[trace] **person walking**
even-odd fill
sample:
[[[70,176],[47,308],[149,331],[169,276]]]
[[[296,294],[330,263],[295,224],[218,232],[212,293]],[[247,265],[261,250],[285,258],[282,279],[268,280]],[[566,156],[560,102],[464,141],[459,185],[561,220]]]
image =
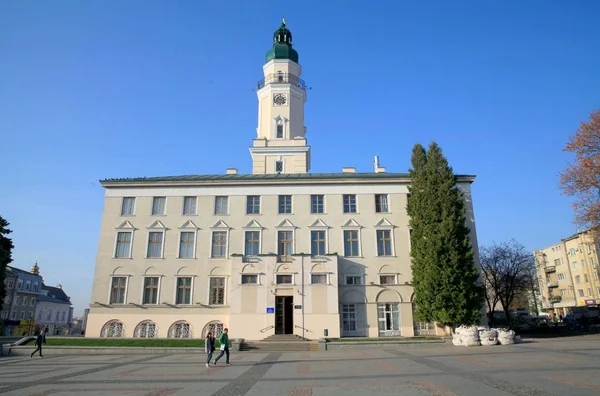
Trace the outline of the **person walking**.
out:
[[[40,358],[43,358],[42,351],[42,345],[44,341],[44,331],[43,329],[37,337],[35,343],[36,348],[30,357],[32,358],[35,353],[39,351]]]
[[[220,353],[214,362],[214,365],[216,365],[219,359],[225,354],[226,354],[226,365],[230,367],[230,354],[228,344],[229,340],[228,339],[228,330],[226,327],[222,333],[219,338],[220,346]]]
[[[215,340],[211,332],[208,332],[205,341],[205,352],[207,355],[206,363],[206,367],[210,367],[210,362],[212,358],[213,354],[215,350]]]

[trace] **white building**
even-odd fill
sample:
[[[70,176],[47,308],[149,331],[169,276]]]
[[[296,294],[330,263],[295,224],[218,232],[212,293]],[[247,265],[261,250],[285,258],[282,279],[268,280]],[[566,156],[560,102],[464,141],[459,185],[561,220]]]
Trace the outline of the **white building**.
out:
[[[69,335],[69,329],[73,313],[73,309],[71,305],[70,299],[64,292],[60,284],[55,287],[48,286],[43,283],[41,293],[38,297],[36,308],[35,319],[36,328],[38,331],[43,329],[47,331],[47,335]]]
[[[263,79],[258,83],[258,128],[250,150],[253,163],[253,174],[243,175],[231,168],[223,175],[178,176],[104,180],[105,196],[94,281],[86,337],[203,337],[207,331],[220,332],[223,327],[230,327],[232,337],[256,340],[275,334],[295,334],[309,338],[351,336],[410,336],[435,332],[433,324],[413,322],[409,221],[406,210],[410,180],[406,173],[388,173],[376,162],[372,173],[356,173],[354,168],[344,168],[342,173],[309,174],[311,150],[305,137],[304,104],[307,98],[297,53],[292,47],[292,34],[284,24],[275,32],[273,48],[267,53]],[[470,188],[475,176],[456,176],[465,197],[472,242],[477,254],[477,245]]]

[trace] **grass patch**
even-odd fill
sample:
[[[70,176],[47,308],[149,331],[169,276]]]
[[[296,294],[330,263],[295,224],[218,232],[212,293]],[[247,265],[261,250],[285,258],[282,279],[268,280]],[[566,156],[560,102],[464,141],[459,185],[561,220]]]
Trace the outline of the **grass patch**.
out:
[[[340,338],[336,339],[332,338],[328,338],[326,342],[406,342],[428,340],[442,340],[438,337],[416,337],[394,338],[356,338],[348,337],[346,338]]]
[[[47,338],[47,342],[45,346],[65,346],[96,347],[152,347],[175,348],[204,348],[205,343],[203,339],[130,339],[108,338],[103,339],[93,338]],[[220,345],[217,340],[216,349],[218,350]]]

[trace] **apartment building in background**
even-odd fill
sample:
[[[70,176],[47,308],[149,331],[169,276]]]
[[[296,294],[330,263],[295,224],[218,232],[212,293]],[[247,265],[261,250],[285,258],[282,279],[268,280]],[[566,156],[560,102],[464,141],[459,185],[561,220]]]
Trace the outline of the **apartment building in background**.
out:
[[[564,239],[560,243],[535,251],[537,271],[542,299],[543,308],[551,312],[564,315],[571,311],[578,315],[583,314],[597,316],[600,304],[600,275],[599,258],[600,240],[595,233],[590,230],[586,230]]]
[[[230,328],[232,337],[259,340],[275,334],[294,334],[310,339],[347,336],[390,337],[436,334],[434,324],[413,321],[413,289],[411,283],[409,219],[406,210],[410,180],[407,173],[389,173],[375,160],[372,173],[357,173],[353,167],[342,168],[341,173],[310,173],[311,147],[307,144],[304,111],[307,94],[297,51],[292,47],[292,35],[284,23],[275,33],[263,67],[264,77],[257,84],[258,108],[258,126],[251,146],[252,174],[239,174],[234,167],[219,175],[200,175],[111,179],[101,181],[105,195],[91,303],[85,333],[86,337],[202,338],[209,330],[218,335],[225,326]],[[478,265],[477,244],[470,188],[475,176],[457,175],[457,182],[464,195],[468,212],[467,221]]]

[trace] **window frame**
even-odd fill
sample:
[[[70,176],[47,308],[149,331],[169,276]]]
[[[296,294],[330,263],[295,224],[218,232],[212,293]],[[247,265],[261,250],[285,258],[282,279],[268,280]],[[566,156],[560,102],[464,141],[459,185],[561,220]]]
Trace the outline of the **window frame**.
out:
[[[109,278],[110,279],[107,299],[108,305],[126,305],[127,303],[129,280],[130,275],[110,275]],[[112,295],[113,283],[113,279],[115,278],[125,278],[125,284],[123,294],[123,303],[113,303],[111,299]]]
[[[278,174],[285,173],[285,161],[281,159],[280,159],[275,160],[274,172]],[[278,165],[280,165],[281,170],[278,170]]]
[[[133,246],[134,234],[134,230],[119,229],[118,228],[115,236],[115,240],[113,252],[113,259],[132,259]],[[125,234],[127,233],[131,234],[130,235],[128,255],[123,256],[119,256],[117,255],[119,240],[119,234]]]
[[[381,193],[383,194],[376,194],[374,195],[375,199],[375,212],[378,213],[391,213],[390,203],[389,194],[385,193]],[[383,208],[381,202],[381,198],[385,196],[385,209],[387,210],[382,210]],[[379,203],[379,211],[378,209],[378,205]],[[378,198],[379,198],[379,202],[378,203]]]
[[[313,214],[325,214],[325,195],[323,194],[311,194],[310,197],[310,213]],[[313,201],[314,198],[318,198],[319,196],[321,200],[320,207],[321,205],[321,211],[314,211],[315,205]],[[319,204],[318,202],[316,204],[318,209]]]
[[[312,258],[320,256],[324,256],[328,254],[328,230],[325,228],[320,227],[318,228],[314,228],[314,227],[309,229],[309,245],[311,258]],[[313,233],[321,233],[322,232],[324,237],[323,241],[323,245],[324,251],[325,252],[317,254],[313,254]],[[318,243],[321,243],[321,240],[319,238]]]
[[[275,273],[275,283],[276,285],[287,286],[295,286],[295,274],[291,273]],[[289,283],[280,283],[279,281],[279,277],[281,276],[290,276],[291,278],[291,282]]]
[[[318,272],[312,273],[311,271],[310,276],[311,276],[310,281],[310,285],[324,285],[326,286],[331,284],[330,281],[330,273]],[[318,277],[324,277],[325,281],[324,283],[318,282],[314,282],[313,276]]]
[[[151,210],[151,216],[165,216],[166,214],[167,197],[165,196],[153,196]],[[159,214],[159,212],[155,213],[155,204],[157,201],[162,199],[163,201],[162,206],[162,210]]]
[[[358,202],[358,194],[343,194],[342,197],[342,210],[343,214],[357,214],[359,213]],[[350,200],[350,197],[354,197],[354,211],[351,211],[352,207],[352,205],[349,201],[348,206],[348,211],[346,211],[346,198],[347,196]]]
[[[363,275],[349,274],[347,275],[345,275],[345,285],[352,286],[360,286],[364,285],[364,282]],[[357,278],[359,279],[359,283],[348,283],[348,278]]]
[[[275,239],[276,237],[276,248],[277,256],[280,257],[292,257],[295,253],[295,240],[296,242],[295,228],[291,229],[286,227],[287,228],[276,228]],[[291,251],[289,255],[287,254],[280,254],[279,244],[280,242],[279,233],[282,232],[291,232],[292,237],[291,242]]]
[[[196,259],[197,235],[197,229],[189,229],[185,228],[179,230],[179,233],[177,249],[177,259],[181,259],[185,260]],[[182,237],[184,233],[188,233],[193,234],[193,238],[194,238],[192,246],[192,256],[190,257],[182,257],[181,255]]]
[[[142,284],[141,297],[140,302],[141,300],[141,305],[160,305],[160,294],[161,290],[162,276],[160,275],[145,275],[141,278],[143,279]],[[158,279],[158,283],[156,289],[156,303],[146,303],[144,297],[145,297],[146,285],[146,279],[150,279],[148,278],[154,278]]]
[[[191,275],[177,275],[175,281],[174,300],[173,298],[174,304],[174,305],[181,306],[188,306],[193,305],[194,289],[194,283],[195,277]],[[182,278],[190,279],[190,292],[189,296],[190,298],[188,303],[178,303],[179,283],[179,279],[184,279]]]
[[[398,285],[398,276],[397,274],[385,273],[379,273],[378,276],[378,284],[382,286]],[[383,283],[382,281],[382,277],[392,277],[393,279],[393,283]]]
[[[241,273],[240,276],[240,285],[260,285],[261,283],[261,274],[259,273]],[[256,277],[256,282],[244,282],[244,277],[249,277],[252,276]]]
[[[361,228],[355,227],[343,227],[342,230],[342,244],[344,252],[344,257],[363,257],[362,255],[361,238]],[[346,255],[346,232],[356,232],[357,234],[357,246],[358,254],[356,255],[352,255],[350,256]]]
[[[197,212],[198,204],[197,206],[198,201],[198,197],[196,196],[185,196],[183,197],[182,210],[182,216],[197,216]],[[186,211],[186,200],[190,200],[193,199],[193,211]]]
[[[244,257],[256,257],[260,255],[262,250],[262,229],[251,228],[247,228],[243,230],[243,253]],[[247,250],[248,242],[247,237],[248,233],[258,233],[258,252],[255,254],[250,255]]]
[[[246,198],[246,214],[249,215],[260,215],[261,213],[261,196],[259,195],[247,195]],[[250,201],[252,198],[252,206],[253,210],[257,210],[256,212],[254,211],[249,211],[250,207]],[[258,205],[256,205],[256,200],[258,201]],[[258,206],[258,208],[255,207]]]
[[[128,197],[122,197],[121,204],[121,212],[120,216],[127,217],[135,216],[136,205],[136,201],[137,201],[136,197],[126,196]],[[126,206],[125,207],[126,202],[133,202],[131,209],[131,213],[129,213],[129,210],[125,210]]]
[[[18,279],[16,283],[16,289],[18,290],[22,290],[23,286],[23,281],[22,279]]]
[[[226,306],[227,300],[227,291],[228,293],[227,286],[228,280],[227,276],[209,276],[208,279],[208,288],[207,305],[212,306]],[[223,300],[222,304],[212,304],[211,301],[211,280],[214,278],[222,278],[223,280]]]
[[[293,196],[291,195],[278,195],[278,214],[293,214]],[[289,209],[289,211],[282,211],[282,209],[285,210]],[[289,198],[289,202],[285,202],[288,198]],[[284,202],[282,202],[283,198]]]
[[[147,235],[146,253],[145,258],[148,259],[164,259],[164,252],[165,240],[166,234],[164,229],[156,229],[150,228]],[[155,256],[150,257],[150,250],[151,234],[154,234],[152,233],[161,234],[162,234],[161,238],[160,251],[160,255],[155,257]]]
[[[375,247],[376,257],[394,257],[396,256],[395,252],[395,248],[394,227],[375,227]],[[379,251],[379,240],[378,236],[379,232],[384,232],[387,231],[390,233],[390,254],[385,255],[381,255]]]
[[[357,320],[357,314],[356,303],[351,303],[347,304],[342,304],[341,314],[342,328],[342,334],[353,333],[353,334],[357,333],[358,329]],[[354,323],[354,329],[346,330],[346,323]],[[351,314],[353,315],[353,319],[349,319]]]
[[[229,214],[229,196],[221,195],[214,197],[214,212],[213,210],[214,215],[219,216],[228,216]],[[223,207],[222,203],[225,202],[224,209],[224,213],[223,211],[222,213]],[[218,205],[218,202],[222,204]]]
[[[229,235],[229,229],[214,228],[211,230],[210,247],[210,254],[209,258],[212,259],[226,259],[230,256],[228,255]],[[214,245],[215,232],[216,233],[224,233],[225,235],[224,255],[222,256],[215,256]]]

